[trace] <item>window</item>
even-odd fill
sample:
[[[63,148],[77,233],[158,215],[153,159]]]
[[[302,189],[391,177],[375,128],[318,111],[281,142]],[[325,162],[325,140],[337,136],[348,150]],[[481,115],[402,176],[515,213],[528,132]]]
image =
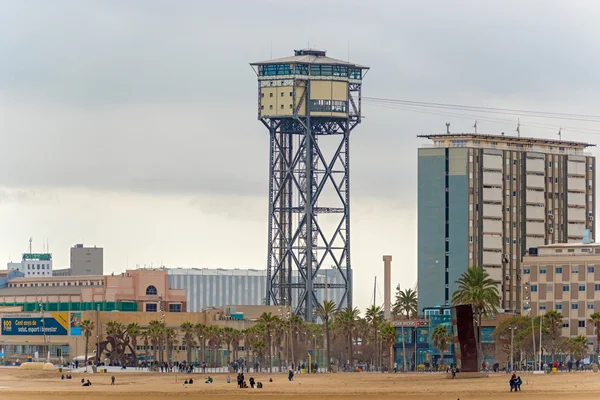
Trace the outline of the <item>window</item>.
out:
[[[587,309],[589,310],[593,310],[594,308],[594,304],[592,303],[587,303]]]
[[[284,109],[284,105],[282,104],[280,108],[283,109]]]
[[[146,291],[146,295],[157,295],[157,290],[155,286],[151,285],[147,287]]]
[[[269,109],[273,110],[271,109],[273,109],[273,105],[269,105]]]
[[[544,311],[542,310],[546,310],[546,305],[540,305],[539,308],[539,310]]]
[[[585,291],[585,285],[579,285],[578,287],[580,292],[583,291]]]
[[[280,94],[280,97],[284,97],[284,93],[282,91]]]
[[[578,327],[584,328],[585,326],[585,320],[579,320],[578,323]]]
[[[555,269],[555,273],[558,274],[562,274],[562,267],[556,267]]]
[[[568,328],[569,326],[569,322],[567,321],[563,321],[562,327],[564,328]]]
[[[530,309],[529,305],[524,305],[523,307],[524,311],[528,311]]]
[[[273,93],[271,91],[270,96],[271,97],[273,97]]]
[[[567,285],[563,285],[563,292],[569,292],[570,290],[570,288],[568,284]]]
[[[157,312],[157,304],[154,303],[154,304],[147,303],[145,306],[145,311],[148,312]]]
[[[547,286],[547,292],[553,292],[553,283],[548,283]]]
[[[575,265],[573,265],[571,269],[571,273],[574,274],[578,274],[579,272],[579,267]]]
[[[169,312],[181,312],[181,304],[169,304]]]
[[[541,267],[539,273],[542,274],[546,274],[546,269],[545,267]]]
[[[523,271],[524,274],[530,274],[530,268],[524,268]]]
[[[562,304],[556,304],[555,307],[556,310],[562,310]]]
[[[595,291],[600,291],[600,284],[595,284]]]
[[[571,305],[571,309],[574,310],[578,310],[578,303],[572,303]]]
[[[347,112],[347,101],[329,100],[310,100],[310,110],[317,112],[339,112],[343,113]]]
[[[293,92],[289,92],[289,95],[292,96],[293,96]]]
[[[538,290],[538,289],[537,285],[531,285],[531,292],[537,292]]]

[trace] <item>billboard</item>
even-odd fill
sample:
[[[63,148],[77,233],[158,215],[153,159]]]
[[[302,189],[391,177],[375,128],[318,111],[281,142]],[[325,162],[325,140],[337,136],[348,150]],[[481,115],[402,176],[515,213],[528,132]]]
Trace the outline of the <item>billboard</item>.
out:
[[[70,315],[70,335],[73,336],[80,336],[82,335],[82,331],[80,326],[81,320],[81,312],[71,312]]]
[[[44,335],[53,336],[64,336],[68,335],[69,321],[67,312],[53,312],[41,314],[36,313],[3,314],[1,320],[1,336],[40,336]]]

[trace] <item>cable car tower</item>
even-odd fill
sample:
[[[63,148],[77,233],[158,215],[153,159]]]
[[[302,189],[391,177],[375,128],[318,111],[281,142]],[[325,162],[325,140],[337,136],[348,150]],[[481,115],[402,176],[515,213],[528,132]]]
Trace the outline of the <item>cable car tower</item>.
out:
[[[251,64],[258,76],[258,118],[270,132],[268,252],[266,304],[292,306],[295,313],[310,321],[314,320],[320,299],[327,298],[316,292],[328,289],[343,289],[343,295],[338,308],[352,307],[352,272],[350,260],[350,220],[349,145],[350,133],[361,121],[361,91],[362,79],[369,67],[327,57],[325,51],[305,49],[295,51],[294,56],[255,63]],[[342,277],[343,283],[322,282],[318,275],[321,267],[334,267]]]

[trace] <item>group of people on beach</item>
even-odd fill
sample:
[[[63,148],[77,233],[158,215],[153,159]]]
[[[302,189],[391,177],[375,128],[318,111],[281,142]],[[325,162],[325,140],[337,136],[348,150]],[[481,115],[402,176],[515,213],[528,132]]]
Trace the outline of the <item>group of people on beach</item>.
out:
[[[264,387],[263,386],[262,382],[256,382],[254,378],[252,377],[249,378],[248,383],[245,380],[244,374],[245,373],[241,372],[237,374],[237,383],[239,388],[256,388],[260,389]],[[272,382],[272,379],[269,380]],[[249,382],[249,387],[248,385]]]
[[[516,376],[516,374],[512,374],[510,381],[509,380],[510,386],[510,392],[517,391],[521,391],[522,380],[521,380],[520,376]]]

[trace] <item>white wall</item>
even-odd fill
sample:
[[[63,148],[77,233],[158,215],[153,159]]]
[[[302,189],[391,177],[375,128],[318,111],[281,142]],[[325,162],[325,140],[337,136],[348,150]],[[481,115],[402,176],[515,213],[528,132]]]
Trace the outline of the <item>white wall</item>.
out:
[[[568,177],[567,180],[567,189],[570,190],[579,190],[584,191],[586,188],[586,181],[584,177]]]
[[[503,174],[499,172],[490,172],[486,171],[484,172],[483,173],[483,184],[486,185],[502,185],[503,181]]]
[[[584,208],[573,208],[569,207],[568,209],[568,213],[567,217],[569,221],[585,221],[586,219],[586,213]]]
[[[526,177],[526,185],[527,187],[540,188],[545,188],[544,176],[542,175],[529,175],[529,173]]]
[[[567,195],[567,201],[568,205],[574,205],[585,206],[586,203],[585,194],[581,193],[568,192]]]
[[[545,233],[545,228],[544,230],[545,224],[542,222],[534,222],[528,221],[526,227],[526,232],[532,234],[539,234],[541,235]]]
[[[502,249],[502,236],[500,235],[492,235],[484,234],[483,237],[483,248],[488,249]]]
[[[499,252],[483,251],[483,264],[486,265],[501,265],[502,259],[502,254]]]
[[[484,154],[483,157],[483,166],[484,168],[493,169],[502,169],[502,157],[499,155],[494,155]]]
[[[502,189],[498,188],[484,188],[483,191],[483,200],[486,201],[502,201]]]
[[[526,168],[528,172],[544,172],[545,161],[542,159],[531,158],[527,158],[526,163]]]
[[[529,219],[545,219],[545,214],[546,212],[544,207],[528,206],[526,208],[526,218]]]
[[[483,222],[483,232],[486,233],[493,233],[502,234],[502,222],[497,220],[484,219]]]
[[[568,161],[567,170],[567,174],[585,175],[586,171],[586,164],[582,162],[576,162]]]
[[[502,212],[503,208],[502,205],[496,204],[484,204],[483,207],[483,216],[486,217],[495,217],[499,218],[502,217]]]

